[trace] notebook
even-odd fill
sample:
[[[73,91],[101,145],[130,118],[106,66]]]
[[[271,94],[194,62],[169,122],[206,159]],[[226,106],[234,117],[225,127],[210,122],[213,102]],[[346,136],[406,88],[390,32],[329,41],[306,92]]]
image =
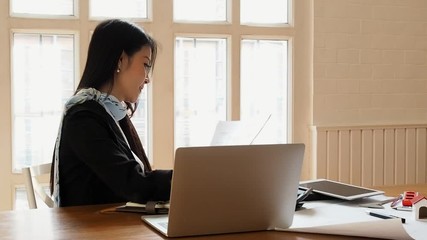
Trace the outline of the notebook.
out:
[[[266,230],[272,230],[276,228],[288,228],[292,223],[304,153],[304,144],[273,144],[271,145],[245,145],[223,146],[193,147],[177,148],[175,156],[175,161],[171,193],[169,215],[143,215],[142,219],[167,237],[175,237],[227,233]]]

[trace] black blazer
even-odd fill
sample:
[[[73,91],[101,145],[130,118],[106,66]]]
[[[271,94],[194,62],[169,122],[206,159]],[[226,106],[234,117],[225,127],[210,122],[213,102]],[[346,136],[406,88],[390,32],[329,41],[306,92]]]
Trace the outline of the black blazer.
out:
[[[100,104],[92,100],[75,106],[69,110],[63,121],[59,153],[59,175],[60,197],[60,206],[68,206],[113,203],[129,201],[143,203],[150,201],[164,201],[169,200],[172,174],[172,170],[156,170],[151,172],[147,171],[145,173],[136,161],[116,123]]]

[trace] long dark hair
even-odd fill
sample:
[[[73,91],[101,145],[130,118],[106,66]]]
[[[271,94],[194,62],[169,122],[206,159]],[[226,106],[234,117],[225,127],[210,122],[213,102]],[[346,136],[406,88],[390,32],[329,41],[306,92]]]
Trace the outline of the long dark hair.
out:
[[[111,91],[114,83],[114,75],[117,68],[120,57],[123,52],[132,57],[134,53],[138,52],[142,47],[149,46],[151,49],[152,54],[151,59],[151,69],[153,69],[157,53],[157,44],[155,40],[141,29],[140,27],[133,23],[117,19],[110,19],[102,22],[95,28],[89,46],[87,60],[85,68],[76,92],[83,88],[94,88],[99,90],[103,86],[109,83],[110,89],[108,95]],[[126,102],[126,104],[131,116],[132,116],[136,109],[137,105],[134,103]]]

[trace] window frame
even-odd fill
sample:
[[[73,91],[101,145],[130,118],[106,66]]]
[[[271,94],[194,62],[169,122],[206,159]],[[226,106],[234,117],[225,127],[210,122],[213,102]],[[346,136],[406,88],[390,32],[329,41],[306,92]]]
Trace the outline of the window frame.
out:
[[[9,0],[9,16],[11,17],[29,19],[44,19],[61,20],[59,19],[68,20],[76,20],[80,18],[79,13],[80,6],[79,3],[80,0],[72,0],[73,2],[73,6],[74,14],[72,15],[59,15],[55,14],[51,15],[47,14],[40,14],[28,13],[30,14],[24,13],[14,13],[12,7],[12,2],[15,0]]]

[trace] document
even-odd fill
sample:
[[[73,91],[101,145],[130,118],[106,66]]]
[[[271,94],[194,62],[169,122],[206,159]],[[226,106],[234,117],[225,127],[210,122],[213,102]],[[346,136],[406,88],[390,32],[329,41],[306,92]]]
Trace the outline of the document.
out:
[[[397,239],[421,239],[427,235],[427,223],[416,222],[412,217],[410,213],[404,212],[399,212],[388,207],[380,210],[375,209],[375,211],[381,211],[395,215],[406,219],[406,223],[403,225],[400,218],[390,219],[380,219],[372,216],[367,213],[367,208],[360,207],[352,201],[343,202],[335,201],[315,201],[311,202],[306,202],[303,209],[295,213],[292,226],[287,229],[275,229],[281,231],[288,231],[314,233],[354,236],[374,238]],[[395,212],[390,212],[392,210]]]
[[[271,114],[268,116],[246,121],[218,121],[210,146],[232,145],[249,145],[253,144],[256,139],[265,127],[271,116]]]

